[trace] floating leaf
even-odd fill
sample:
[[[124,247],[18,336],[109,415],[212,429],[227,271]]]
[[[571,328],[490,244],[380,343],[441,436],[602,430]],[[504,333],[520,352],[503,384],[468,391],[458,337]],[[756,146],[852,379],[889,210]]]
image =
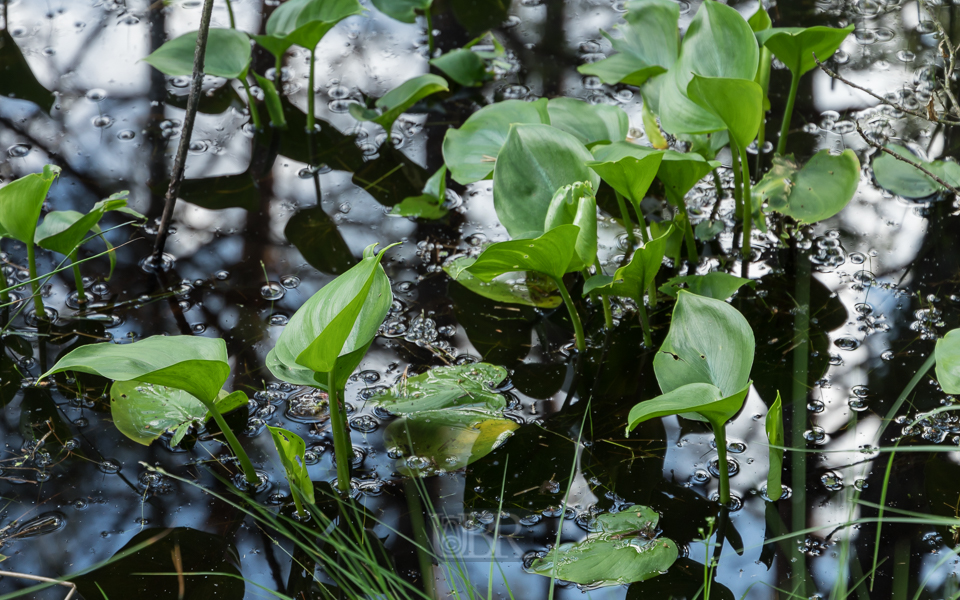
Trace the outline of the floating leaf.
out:
[[[472,265],[465,270],[483,281],[489,281],[502,274],[518,271],[534,271],[542,273],[560,282],[573,261],[576,240],[579,233],[579,227],[572,225],[561,225],[547,232],[535,239],[523,239],[496,243],[488,246]]]
[[[679,290],[669,332],[654,360],[654,369],[659,385],[665,394],[683,386],[694,383],[706,383],[719,388],[721,397],[729,397],[744,389],[747,385],[754,358],[755,346],[754,334],[749,324],[740,312],[725,302]]]
[[[556,285],[550,279],[540,279],[523,272],[515,272],[505,273],[488,281],[484,281],[473,276],[467,270],[477,260],[473,257],[461,256],[451,260],[444,265],[443,269],[455,281],[473,292],[488,299],[509,304],[518,304],[547,309],[557,308],[563,301],[557,293]]]
[[[505,396],[494,391],[508,376],[506,368],[486,363],[469,363],[448,367],[438,367],[416,376],[403,378],[386,392],[374,399],[380,406],[397,415],[407,415],[429,411],[453,409],[466,409],[485,412],[495,416],[507,406]]]
[[[217,397],[230,372],[225,342],[221,339],[187,336],[154,336],[129,344],[102,343],[85,345],[75,349],[59,360],[41,379],[59,372],[70,371],[94,374],[117,381],[137,381],[175,388],[188,392],[203,402],[213,402]]]
[[[291,318],[274,347],[267,355],[266,363],[270,371],[279,379],[298,385],[305,385],[327,389],[326,378],[316,379],[315,374],[334,373],[337,387],[341,387],[362,359],[385,317],[393,300],[390,283],[380,263],[384,250],[378,254],[372,245],[365,249],[363,260],[325,286],[304,303]]]
[[[130,439],[147,446],[167,431],[176,431],[170,446],[177,446],[191,425],[203,423],[212,416],[205,405],[194,396],[180,389],[131,380],[114,382],[110,390],[112,419],[118,430]],[[221,389],[214,405],[222,414],[247,404],[248,400],[242,390],[231,394]]]
[[[60,168],[52,165],[46,165],[42,173],[37,173],[24,176],[0,188],[0,229],[5,237],[11,237],[29,245],[33,244],[38,221],[45,198],[54,180],[59,176]]]
[[[274,10],[267,22],[266,35],[254,36],[255,40],[275,56],[281,58],[290,46],[297,45],[313,51],[324,35],[342,20],[350,16],[363,13],[363,9],[357,0],[288,0]]]
[[[372,0],[373,5],[381,12],[396,20],[406,23],[414,23],[416,19],[417,11],[423,12],[429,10],[433,0]]]
[[[459,129],[448,129],[445,135],[442,149],[444,161],[450,170],[451,176],[455,181],[464,185],[487,178],[493,173],[497,157],[511,130],[511,125],[518,123],[531,123],[538,124],[549,123],[546,98],[532,102],[518,100],[508,100],[488,105],[469,117]]]
[[[577,67],[580,74],[595,75],[608,84],[624,83],[641,87],[650,77],[667,71],[676,61],[679,50],[679,34],[678,30],[679,6],[670,0],[635,0],[627,4],[626,24],[614,26],[622,34],[618,39],[604,32],[617,54],[599,61]]]
[[[943,186],[918,169],[885,153],[880,153],[873,161],[873,171],[878,185],[891,192],[906,198],[924,198],[945,190]],[[924,167],[929,171],[955,187],[960,186],[960,165],[951,161],[925,161],[903,146],[888,144],[886,149]]]
[[[393,124],[400,115],[422,99],[437,92],[450,90],[446,80],[436,75],[424,74],[407,81],[387,93],[375,102],[375,106],[380,109],[379,113],[355,103],[350,105],[350,114],[359,120],[375,122],[380,125],[389,133],[392,129]]]
[[[808,163],[801,168],[788,158],[774,158],[774,166],[753,189],[753,206],[763,206],[764,202],[768,203],[768,209],[783,214],[803,223],[814,223],[828,218],[840,212],[854,196],[860,179],[860,165],[855,153],[849,149],[838,155],[832,155],[829,150],[822,150],[813,156]]]
[[[692,275],[672,278],[659,288],[662,293],[676,298],[678,293],[682,288],[694,294],[720,300],[726,300],[744,285],[756,285],[753,280],[738,277],[722,272],[712,272],[704,275]]]
[[[249,37],[244,33],[235,29],[209,28],[209,35],[203,62],[203,72],[208,75],[230,79],[240,78],[246,74],[251,61],[251,49]],[[192,31],[166,42],[143,60],[168,76],[192,76],[198,32]]]
[[[767,478],[767,497],[772,501],[779,500],[782,494],[782,470],[784,450],[772,446],[784,446],[784,433],[782,417],[782,404],[779,391],[776,400],[768,411],[765,421],[765,428],[769,446],[769,468]]]
[[[544,221],[551,201],[556,191],[563,186],[588,180],[595,190],[599,184],[599,176],[585,165],[594,158],[575,137],[548,125],[526,124],[512,125],[506,141],[498,156],[494,174],[494,205],[500,221],[514,239],[533,237],[543,233]]]
[[[666,571],[677,560],[678,552],[676,544],[668,538],[654,538],[659,517],[652,509],[642,506],[631,506],[619,513],[602,515],[597,518],[598,533],[590,533],[583,542],[562,544],[534,561],[530,568],[533,573],[595,587],[625,584],[642,581],[655,577]]]
[[[759,47],[753,31],[737,10],[716,2],[704,2],[696,14],[685,34],[677,61],[662,78],[658,105],[662,128],[668,132],[675,134],[685,133],[698,134],[724,130],[727,126],[716,116],[698,105],[686,96],[688,87],[695,74],[704,77],[753,80],[757,72],[759,57]]]
[[[305,443],[301,437],[285,429],[267,425],[268,429],[285,470],[286,476],[293,492],[311,504],[315,503],[314,487],[310,478],[304,456],[306,448]],[[297,503],[299,509],[299,498]]]
[[[839,48],[844,40],[855,29],[853,24],[845,28],[839,29],[819,26],[807,28],[794,27],[790,28],[773,28],[757,31],[756,37],[760,44],[767,48],[795,75],[800,76],[817,66],[814,55],[822,62],[830,58]]]
[[[955,329],[950,331],[941,339],[937,341],[935,349],[936,371],[937,380],[945,394],[960,394],[960,329]]]

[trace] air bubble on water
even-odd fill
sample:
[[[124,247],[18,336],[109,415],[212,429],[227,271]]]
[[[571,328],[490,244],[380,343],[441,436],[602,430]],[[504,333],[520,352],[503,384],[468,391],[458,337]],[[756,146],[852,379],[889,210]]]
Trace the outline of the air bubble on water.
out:
[[[114,120],[107,115],[99,115],[92,120],[93,126],[100,129],[104,129],[108,128],[113,124]]]
[[[27,156],[30,152],[32,148],[29,144],[15,144],[8,147],[7,152],[8,156],[12,158],[22,158]]]
[[[350,420],[350,427],[353,429],[362,433],[371,433],[377,430],[379,426],[379,422],[375,417],[368,415],[361,415]]]
[[[289,317],[282,313],[274,313],[268,317],[268,323],[273,326],[283,326],[287,325],[289,321]]]
[[[805,431],[803,435],[807,441],[820,445],[824,444],[828,440],[824,429],[818,426],[814,426],[810,429]]]
[[[289,289],[295,289],[299,286],[301,282],[300,278],[294,275],[287,275],[280,278],[280,283],[284,288]]]
[[[276,282],[269,282],[262,286],[260,290],[261,295],[265,300],[272,301],[276,301],[281,299],[284,297],[286,290],[282,285]]]
[[[109,474],[115,474],[120,472],[121,468],[121,464],[117,460],[108,458],[102,460],[98,465],[99,470],[104,473]]]
[[[844,487],[842,476],[834,471],[828,471],[821,475],[820,481],[827,490],[832,491],[838,491]]]
[[[851,351],[855,350],[860,347],[861,342],[855,338],[851,336],[843,336],[834,340],[834,345],[838,348],[845,351]]]

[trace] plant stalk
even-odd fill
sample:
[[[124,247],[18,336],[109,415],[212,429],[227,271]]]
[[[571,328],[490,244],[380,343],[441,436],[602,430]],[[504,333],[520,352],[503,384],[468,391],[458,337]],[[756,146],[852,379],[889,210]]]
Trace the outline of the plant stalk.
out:
[[[781,155],[785,155],[788,135],[790,129],[791,119],[795,104],[796,97],[798,92],[800,78],[799,74],[792,72],[791,85],[782,124],[776,152]]]
[[[807,399],[808,393],[807,382],[809,367],[809,307],[811,268],[808,256],[797,247],[796,252],[796,296],[797,308],[794,325],[793,374],[791,434],[791,445],[802,449],[806,444],[804,433],[807,422]],[[806,452],[791,452],[791,475],[792,495],[790,500],[791,508],[791,526],[794,531],[803,530],[806,526]],[[805,554],[791,546],[790,558],[791,562],[791,570],[795,577],[794,587],[802,593],[807,586],[802,575],[806,573]]]
[[[236,22],[234,12],[232,6],[231,0],[225,0],[229,18],[230,26],[231,29],[236,29]]]
[[[310,51],[310,59],[309,66],[310,70],[308,76],[308,103],[306,119],[306,129],[308,134],[312,136],[315,130],[315,92],[314,88],[315,82],[315,48]]]
[[[772,54],[768,48],[762,47],[761,49],[759,67],[757,78],[757,82],[760,86],[762,90],[764,99],[768,99]],[[757,138],[758,148],[755,173],[758,178],[760,177],[763,148],[765,143],[766,127],[766,112],[761,105],[760,125]]]
[[[166,193],[164,207],[159,226],[153,254],[154,260],[158,261],[163,253],[174,208],[184,176],[185,164],[198,108],[202,87],[204,60],[208,37],[213,6],[213,0],[204,0],[194,57],[192,84],[186,107],[184,122],[169,185]]]
[[[431,7],[428,6],[426,10],[424,11],[426,20],[426,25],[428,37],[428,49],[430,57],[428,58],[432,58],[435,50],[435,42],[433,34],[432,18],[431,11]]]
[[[258,486],[260,482],[259,476],[245,451],[220,412],[213,402],[203,402],[206,407],[223,433],[224,437],[240,463],[242,469],[244,473],[246,481],[250,486]]]
[[[605,327],[608,331],[614,328],[611,305],[609,295],[605,294],[601,294],[602,304],[605,321]],[[594,264],[597,275],[604,275],[599,257],[597,257]],[[585,277],[590,277],[586,270],[584,272]]]
[[[627,238],[631,251],[636,247],[636,238],[634,232],[633,224],[624,198],[620,193],[615,191],[615,194],[623,223],[626,230]]]
[[[27,247],[29,273],[31,281],[30,286],[37,318],[41,320],[45,319],[45,311],[41,296],[39,278],[38,278],[36,262],[36,250],[34,244],[28,242]]]
[[[71,264],[77,290],[78,303],[82,306],[87,302],[81,273],[77,262],[78,254],[76,249],[70,255]]]
[[[682,197],[677,199],[677,208],[684,222],[684,238],[688,257],[692,265],[696,265],[699,261],[694,234],[688,211],[685,205],[685,202]],[[676,265],[678,269],[680,265]]]
[[[731,500],[730,493],[725,428],[723,424],[711,424],[715,436],[718,455],[719,494],[719,503],[724,507],[728,507]]]
[[[577,350],[583,354],[586,350],[585,336],[582,323],[567,289],[561,279],[554,279],[555,282],[561,294],[563,301],[567,308],[574,327]]]
[[[650,324],[644,301],[643,295],[641,294],[637,301],[638,316],[642,327],[644,339],[644,345],[649,348],[653,348],[653,342]]]
[[[5,305],[10,302],[9,289],[9,284],[6,277],[2,264],[0,264],[0,304]]]
[[[731,166],[734,176],[734,186],[733,190],[734,194],[735,208],[734,214],[737,219],[742,218],[743,209],[742,194],[742,170],[740,156],[731,142],[731,148],[732,162]]]
[[[328,373],[328,401],[330,414],[331,428],[333,438],[337,477],[337,488],[342,494],[350,491],[350,465],[353,451],[346,419],[345,411],[341,412],[339,401],[340,394],[335,382],[334,370]]]
[[[743,193],[742,191],[743,214],[742,253],[741,273],[741,277],[745,278],[749,278],[749,269],[752,249],[751,246],[752,224],[753,212],[752,213],[751,182],[749,168],[746,151],[744,148],[738,148],[741,158]]]
[[[248,103],[252,121],[254,128],[258,131],[262,131],[262,126],[259,114],[255,104],[255,98],[245,76],[240,78],[240,80],[245,90],[248,99]]]

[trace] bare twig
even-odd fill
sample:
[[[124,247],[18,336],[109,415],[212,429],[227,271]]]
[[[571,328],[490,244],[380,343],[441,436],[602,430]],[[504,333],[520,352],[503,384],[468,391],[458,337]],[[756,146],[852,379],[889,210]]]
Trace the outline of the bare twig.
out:
[[[154,260],[159,260],[163,252],[173,211],[184,175],[185,163],[195,120],[202,88],[204,58],[207,42],[213,6],[213,0],[205,0],[198,33],[193,65],[192,86],[187,102],[185,119],[169,185],[165,198],[165,202],[154,249]]]
[[[928,115],[918,111],[909,109],[899,104],[893,103],[872,91],[848,80],[826,66],[814,55],[814,58],[819,68],[829,76],[853,88],[861,91],[876,99],[882,103],[893,107],[898,110],[924,120],[952,126],[960,125],[960,121],[950,120],[942,118],[932,119]]]
[[[947,96],[953,105],[952,109],[945,107],[947,111],[957,115],[960,110],[960,105],[949,84],[953,78],[956,66],[956,56],[957,50],[951,41],[949,36],[938,19],[934,18],[932,20],[940,34],[941,40],[938,46],[938,49],[946,62],[945,67],[944,79],[940,82]],[[921,0],[921,4],[925,10],[932,13],[925,1]]]
[[[26,574],[7,571],[0,571],[0,577],[10,577],[60,585],[71,589],[70,590],[64,600],[71,600],[75,595],[77,591],[77,585],[68,581],[63,581],[51,578]]]
[[[859,122],[856,122],[856,129],[858,133],[865,142],[876,149],[881,151],[901,161],[914,167],[943,186],[955,195],[960,195],[960,191],[955,188],[917,162],[912,161],[890,150],[878,143],[868,138],[860,126]]]

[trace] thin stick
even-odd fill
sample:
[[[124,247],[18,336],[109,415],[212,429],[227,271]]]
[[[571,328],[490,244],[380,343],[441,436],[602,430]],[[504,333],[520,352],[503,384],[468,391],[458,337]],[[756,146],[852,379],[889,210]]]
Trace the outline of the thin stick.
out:
[[[202,86],[204,58],[207,42],[213,6],[213,0],[204,0],[204,4],[194,57],[192,86],[187,102],[185,119],[169,185],[165,198],[165,203],[154,248],[154,259],[158,260],[163,252],[173,211],[184,175],[186,158],[197,112]],[[251,106],[251,111],[256,109]]]
[[[955,195],[960,195],[960,191],[955,188],[927,169],[922,165],[897,154],[868,138],[860,126],[859,122],[856,122],[856,128],[858,133],[865,142],[871,146],[895,158],[912,166],[931,178],[949,190]]]
[[[77,592],[77,585],[68,581],[61,581],[56,579],[7,571],[0,571],[0,577],[9,577],[41,582],[55,584],[70,588],[70,590],[64,600],[71,600]]]
[[[960,121],[953,121],[941,118],[931,119],[929,115],[913,110],[907,108],[901,105],[889,101],[881,96],[866,88],[850,81],[844,78],[834,71],[826,67],[814,54],[814,59],[821,70],[829,76],[853,88],[863,92],[878,100],[883,104],[891,106],[903,112],[927,121],[935,122],[947,125],[960,125]]]

